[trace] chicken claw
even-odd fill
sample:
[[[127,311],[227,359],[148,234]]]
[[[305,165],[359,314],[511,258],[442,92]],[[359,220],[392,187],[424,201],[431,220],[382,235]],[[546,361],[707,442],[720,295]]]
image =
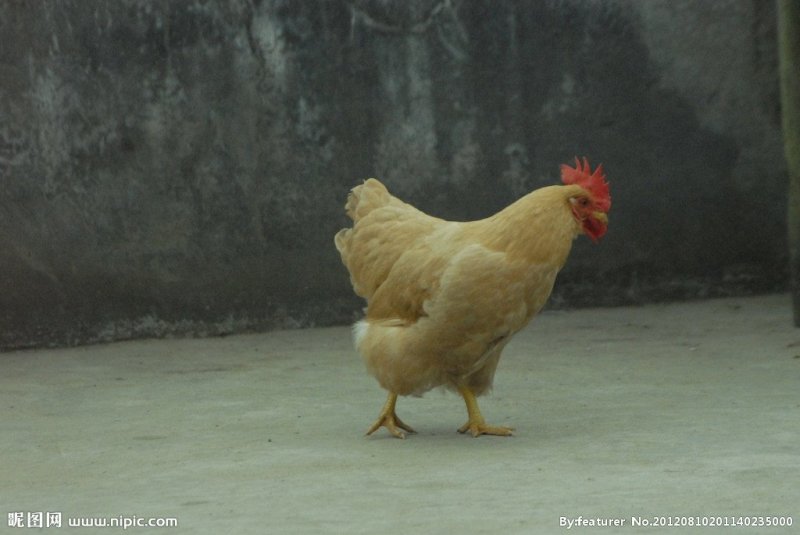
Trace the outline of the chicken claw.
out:
[[[474,422],[470,420],[457,430],[461,433],[465,433],[469,430],[473,437],[477,437],[484,434],[488,435],[503,436],[512,436],[514,428],[512,427],[498,426],[488,426],[485,422],[479,421]]]
[[[382,426],[387,428],[390,433],[397,438],[404,439],[406,435],[401,429],[413,434],[417,432],[402,421],[395,413],[395,406],[397,399],[397,394],[393,393],[389,393],[387,401],[382,409],[378,418],[367,431],[365,435],[370,435]]]
[[[502,426],[493,426],[487,425],[477,403],[477,399],[470,389],[462,386],[458,389],[466,403],[468,414],[468,422],[458,429],[458,432],[463,433],[469,430],[473,437],[477,437],[484,434],[488,435],[505,436],[512,436],[512,432],[515,428]]]

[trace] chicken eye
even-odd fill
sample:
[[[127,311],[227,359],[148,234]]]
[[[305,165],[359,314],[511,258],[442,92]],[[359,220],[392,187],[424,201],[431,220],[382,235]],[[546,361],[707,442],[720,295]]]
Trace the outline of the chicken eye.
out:
[[[579,202],[582,207],[587,207],[589,204],[589,200],[586,198],[581,198]]]

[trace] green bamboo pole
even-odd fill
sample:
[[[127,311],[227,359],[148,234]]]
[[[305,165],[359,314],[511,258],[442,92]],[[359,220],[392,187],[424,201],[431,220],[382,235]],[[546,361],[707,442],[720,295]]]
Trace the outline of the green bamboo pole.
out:
[[[788,168],[789,181],[788,202],[788,240],[790,260],[790,275],[793,301],[794,325],[800,327],[800,0],[778,0],[778,19],[779,61],[782,115],[782,124],[785,154]]]

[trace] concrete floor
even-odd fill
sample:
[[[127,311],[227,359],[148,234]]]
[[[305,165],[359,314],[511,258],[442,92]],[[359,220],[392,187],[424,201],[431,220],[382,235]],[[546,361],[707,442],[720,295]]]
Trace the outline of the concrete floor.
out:
[[[402,441],[382,430],[370,437],[362,436],[384,402],[384,393],[366,372],[352,348],[348,328],[313,329],[202,340],[141,341],[63,350],[29,351],[0,354],[0,531],[6,531],[6,512],[61,512],[64,526],[68,517],[175,517],[180,525],[169,533],[559,533],[560,517],[623,518],[627,529],[605,529],[600,532],[651,533],[661,530],[630,528],[631,516],[788,515],[800,530],[800,330],[790,327],[789,297],[781,295],[654,306],[544,313],[509,344],[497,373],[494,393],[480,401],[489,423],[516,426],[515,437],[470,437],[454,432],[467,418],[461,399],[435,390],[421,399],[400,399],[398,414],[419,432]],[[761,528],[735,531],[742,533],[783,533],[791,530]]]

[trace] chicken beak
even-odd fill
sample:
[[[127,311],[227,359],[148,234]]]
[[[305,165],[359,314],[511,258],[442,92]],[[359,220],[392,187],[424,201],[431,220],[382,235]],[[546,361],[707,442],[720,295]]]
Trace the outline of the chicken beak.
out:
[[[592,217],[607,226],[608,224],[608,217],[606,213],[598,211],[592,213]]]

